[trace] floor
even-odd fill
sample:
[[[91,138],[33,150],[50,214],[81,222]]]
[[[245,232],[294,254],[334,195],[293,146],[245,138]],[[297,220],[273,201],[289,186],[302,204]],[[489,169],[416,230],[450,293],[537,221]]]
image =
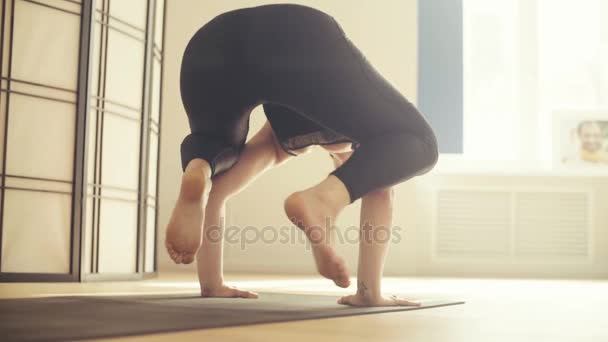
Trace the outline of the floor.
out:
[[[314,340],[383,341],[443,341],[608,341],[608,281],[435,278],[387,278],[384,283],[385,292],[401,294],[407,298],[420,300],[431,299],[452,299],[465,300],[467,304],[461,305],[414,311],[237,327],[140,336],[116,339],[111,341],[196,341],[209,340],[236,341],[271,341],[276,340],[293,342]],[[164,274],[158,278],[138,282],[25,284],[0,284],[0,298],[43,296],[78,294],[189,293],[198,291],[194,274]],[[257,275],[238,274],[227,276],[228,283],[248,289],[300,293],[324,293],[338,296],[350,292],[335,287],[323,279],[299,276]]]

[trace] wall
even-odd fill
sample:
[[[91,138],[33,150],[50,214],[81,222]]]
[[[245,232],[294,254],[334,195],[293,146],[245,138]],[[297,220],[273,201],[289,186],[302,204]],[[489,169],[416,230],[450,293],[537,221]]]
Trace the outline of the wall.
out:
[[[439,265],[430,259],[431,228],[434,214],[433,195],[438,186],[463,183],[493,186],[524,186],[541,183],[577,186],[580,182],[575,176],[563,179],[550,176],[529,178],[524,175],[458,174],[445,174],[440,169],[396,187],[396,199],[394,225],[402,229],[400,242],[392,245],[386,265],[386,274],[391,275],[507,275],[511,276],[537,274],[539,267],[509,266],[500,270],[490,263],[474,263]],[[416,101],[417,67],[417,0],[388,0],[368,2],[324,1],[289,1],[304,4],[324,10],[336,18],[354,43],[365,53],[369,61],[398,89],[412,101]],[[181,172],[179,154],[179,144],[188,131],[186,117],[180,101],[178,85],[178,72],[182,52],[191,35],[203,24],[219,13],[231,9],[269,3],[271,1],[253,1],[207,2],[181,0],[168,2],[168,13],[163,111],[165,115],[161,151],[159,234],[161,246],[164,239],[164,230],[177,195]],[[291,225],[283,213],[283,199],[291,193],[318,183],[331,169],[331,161],[325,152],[315,151],[268,172],[230,202],[227,209],[227,224],[244,228],[251,225],[259,230],[268,225],[278,227]],[[225,267],[226,271],[301,273],[313,273],[314,269],[311,255],[303,243],[286,244],[261,242],[248,244],[243,249],[238,242],[225,244]],[[557,267],[548,268],[544,275],[558,274],[576,276],[589,275],[606,276],[605,255],[601,255],[599,264],[580,268],[572,267],[566,272]],[[343,230],[358,225],[359,202],[344,211],[336,224]],[[608,217],[597,210],[594,227],[601,239],[596,239],[596,246],[606,246],[605,231],[608,227]],[[356,270],[357,245],[338,244],[337,249],[346,260],[351,270]],[[171,264],[163,248],[159,248],[160,270],[194,269],[194,265],[178,266]],[[250,135],[258,129],[264,120],[262,108],[258,106],[253,115]],[[598,186],[599,199],[606,198],[606,183],[590,178],[584,181],[590,187]]]

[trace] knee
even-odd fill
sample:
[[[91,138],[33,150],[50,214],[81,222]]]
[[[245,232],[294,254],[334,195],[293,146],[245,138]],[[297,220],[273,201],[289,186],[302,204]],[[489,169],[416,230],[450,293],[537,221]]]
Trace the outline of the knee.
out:
[[[402,141],[403,145],[408,147],[408,152],[411,153],[412,158],[404,158],[401,163],[404,170],[409,170],[410,174],[413,170],[415,175],[421,175],[428,172],[435,166],[438,161],[439,154],[437,144],[434,139],[428,139],[412,136],[408,136],[406,141]]]
[[[421,170],[424,174],[425,173],[429,171],[434,168],[434,167],[437,163],[439,158],[439,154],[438,147],[436,139],[432,139],[432,142],[428,142],[426,143],[428,152],[427,155],[427,160],[425,167]]]

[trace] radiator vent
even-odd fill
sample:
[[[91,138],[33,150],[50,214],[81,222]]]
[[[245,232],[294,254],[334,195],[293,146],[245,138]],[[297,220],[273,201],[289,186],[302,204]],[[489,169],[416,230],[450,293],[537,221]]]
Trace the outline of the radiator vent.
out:
[[[514,226],[515,228],[514,251],[517,256],[550,256],[561,257],[576,256],[583,257],[589,255],[588,211],[588,196],[584,193],[528,193],[516,193]]]
[[[510,197],[508,193],[492,192],[446,191],[441,191],[438,200],[438,223],[436,231],[436,250],[438,255],[443,256],[457,255],[466,256],[489,256],[508,255],[509,251],[511,217],[510,208]]]
[[[544,191],[545,192],[486,190],[439,190],[437,194],[436,226],[434,232],[434,256],[439,257],[463,257],[510,258],[527,260],[531,258],[557,258],[561,260],[575,258],[579,259],[588,257],[590,253],[590,194],[586,192],[566,192]]]

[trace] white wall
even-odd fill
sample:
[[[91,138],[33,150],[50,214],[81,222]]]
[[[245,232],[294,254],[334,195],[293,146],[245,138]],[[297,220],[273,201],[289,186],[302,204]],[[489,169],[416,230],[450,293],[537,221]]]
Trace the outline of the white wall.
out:
[[[413,274],[448,275],[482,274],[491,275],[534,275],[605,276],[608,268],[606,253],[598,255],[599,263],[578,267],[508,265],[501,267],[486,263],[437,264],[430,257],[431,230],[434,213],[433,197],[437,187],[445,185],[466,184],[481,186],[527,186],[542,183],[573,187],[583,182],[588,188],[596,187],[599,194],[597,202],[608,199],[608,184],[594,179],[540,177],[455,174],[447,175],[436,171],[397,186],[394,225],[403,229],[401,243],[392,245],[386,267],[386,274],[401,275]],[[393,0],[350,2],[340,0],[288,1],[309,5],[324,10],[336,18],[354,43],[364,52],[371,63],[412,102],[416,101],[417,65],[417,0]],[[202,25],[216,15],[230,9],[272,3],[272,1],[237,0],[226,2],[186,0],[168,0],[166,54],[164,90],[160,179],[159,258],[161,270],[194,269],[194,266],[176,266],[169,262],[163,247],[164,230],[177,195],[181,172],[179,152],[179,144],[188,131],[186,117],[180,101],[178,82],[178,72],[182,52],[191,35]],[[321,180],[331,169],[331,162],[326,153],[316,151],[310,154],[296,158],[285,165],[268,172],[230,202],[227,211],[227,225],[264,227],[270,225],[277,227],[290,225],[282,210],[283,199],[292,192],[310,186]],[[226,244],[225,269],[229,271],[248,271],[297,273],[314,272],[311,254],[304,249],[304,244],[267,244],[261,243],[248,244],[244,250],[237,244]],[[608,215],[595,211],[596,247],[607,248]],[[359,203],[355,204],[345,210],[337,224],[342,228],[358,225]],[[351,270],[356,271],[357,248],[354,244],[338,246],[339,253],[344,256]],[[261,106],[253,114],[250,136],[259,128],[264,119]]]

